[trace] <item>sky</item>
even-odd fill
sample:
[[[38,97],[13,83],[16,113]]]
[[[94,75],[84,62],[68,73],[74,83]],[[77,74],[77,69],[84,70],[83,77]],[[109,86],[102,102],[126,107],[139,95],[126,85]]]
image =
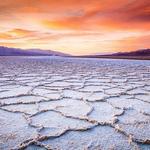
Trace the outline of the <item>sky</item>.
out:
[[[54,50],[75,55],[80,55],[95,54],[106,53],[130,51],[146,48],[150,48],[150,0],[0,0],[0,45],[10,47],[20,48],[27,49],[36,48]]]

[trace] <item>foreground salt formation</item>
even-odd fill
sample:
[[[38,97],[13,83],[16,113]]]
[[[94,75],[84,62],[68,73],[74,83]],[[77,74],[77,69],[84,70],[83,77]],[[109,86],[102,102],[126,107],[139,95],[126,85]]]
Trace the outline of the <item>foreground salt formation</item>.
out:
[[[85,149],[92,150],[106,150],[110,149],[121,150],[139,149],[146,150],[150,149],[150,61],[144,61],[112,60],[100,59],[79,59],[52,57],[1,57],[0,60],[0,149],[8,150],[11,149],[24,149],[28,150],[37,149],[41,150],[45,149],[74,150],[76,149],[81,150]]]

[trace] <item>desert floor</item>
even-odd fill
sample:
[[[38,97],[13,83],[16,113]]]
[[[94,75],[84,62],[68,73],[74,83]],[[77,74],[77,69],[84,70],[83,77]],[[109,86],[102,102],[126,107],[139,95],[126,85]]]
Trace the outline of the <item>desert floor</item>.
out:
[[[129,60],[74,58],[48,57],[0,57],[0,150],[19,149],[34,150],[38,149],[79,150],[138,150],[136,149],[146,150],[150,150],[150,61]]]

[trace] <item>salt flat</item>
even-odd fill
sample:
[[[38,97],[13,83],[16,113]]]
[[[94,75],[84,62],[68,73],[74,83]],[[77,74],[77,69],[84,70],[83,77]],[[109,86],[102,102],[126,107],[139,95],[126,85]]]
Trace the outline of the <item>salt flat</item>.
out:
[[[146,150],[150,150],[150,61],[128,60],[94,59],[49,57],[0,57],[0,149],[4,150],[15,149],[20,149],[33,150],[37,149],[80,150],[132,150],[138,150],[136,149]]]

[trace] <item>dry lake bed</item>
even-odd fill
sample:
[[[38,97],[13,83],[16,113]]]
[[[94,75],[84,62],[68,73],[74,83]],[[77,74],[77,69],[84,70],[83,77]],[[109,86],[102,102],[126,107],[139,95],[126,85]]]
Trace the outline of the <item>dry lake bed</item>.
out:
[[[20,149],[31,150],[42,150],[46,149],[59,150],[150,150],[150,61],[130,60],[95,59],[50,57],[0,57],[0,150]]]

